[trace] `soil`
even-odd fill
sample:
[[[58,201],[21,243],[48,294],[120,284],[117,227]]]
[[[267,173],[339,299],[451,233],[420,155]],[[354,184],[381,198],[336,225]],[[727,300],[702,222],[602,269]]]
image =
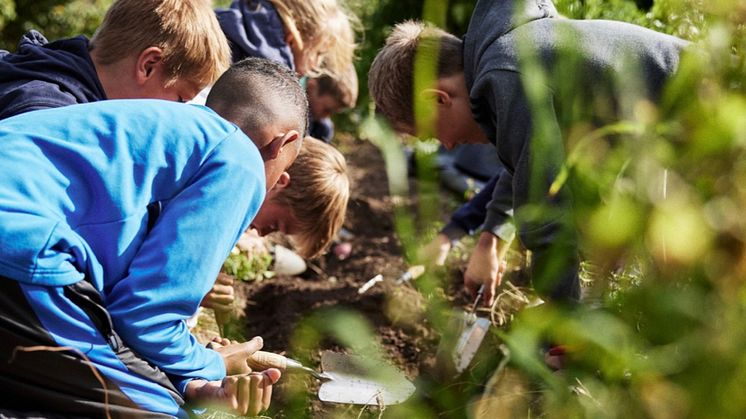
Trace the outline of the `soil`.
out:
[[[241,285],[247,301],[246,315],[247,323],[247,336],[263,336],[266,350],[282,351],[288,348],[292,334],[299,321],[309,316],[312,312],[325,308],[345,308],[362,313],[371,323],[380,336],[385,347],[413,349],[401,354],[398,350],[391,353],[398,365],[405,367],[407,372],[416,374],[422,361],[417,355],[416,344],[420,336],[410,336],[394,325],[383,312],[386,296],[393,286],[392,282],[408,268],[401,254],[401,247],[394,233],[392,206],[382,160],[375,147],[367,142],[358,142],[351,153],[346,155],[352,186],[345,227],[351,234],[352,253],[346,260],[340,260],[331,252],[310,263],[315,266],[301,277],[281,277]],[[383,274],[385,281],[377,284],[361,295],[357,292],[363,284],[378,274]]]

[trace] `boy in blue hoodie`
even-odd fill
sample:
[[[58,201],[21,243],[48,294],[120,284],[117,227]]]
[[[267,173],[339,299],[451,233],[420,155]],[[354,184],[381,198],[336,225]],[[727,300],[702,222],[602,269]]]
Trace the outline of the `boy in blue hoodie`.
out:
[[[429,98],[438,112],[432,127],[427,126],[447,149],[466,142],[493,143],[508,173],[495,187],[495,197],[503,197],[511,188],[519,239],[532,253],[532,279],[539,292],[559,301],[576,301],[580,296],[578,272],[579,260],[577,240],[570,209],[572,200],[567,186],[550,195],[549,189],[564,161],[563,130],[580,121],[601,126],[624,118],[620,87],[631,69],[637,69],[642,83],[634,84],[637,100],[656,102],[666,81],[677,69],[680,52],[688,43],[676,38],[622,22],[566,19],[559,17],[550,0],[480,0],[476,6],[464,41],[439,29],[412,22],[398,25],[373,63],[369,76],[369,88],[379,110],[398,131],[415,133],[413,95]],[[484,228],[465,274],[465,285],[472,293],[485,284],[485,304],[491,304],[503,268],[499,256],[505,243],[498,239],[496,228],[504,216],[490,203]],[[548,75],[546,89],[539,101],[552,127],[534,131],[533,109],[529,104],[520,47],[532,53]],[[434,84],[418,92],[413,92],[414,53],[424,54],[437,68],[438,78]],[[569,90],[562,84],[570,74],[578,81]],[[567,63],[572,64],[573,72],[561,71]],[[588,113],[579,115],[575,112],[581,108]]]
[[[248,59],[233,66],[217,82],[208,99],[209,108],[152,100],[106,101],[27,113],[0,122],[0,160],[7,174],[0,179],[0,240],[5,248],[0,262],[0,384],[2,409],[94,417],[188,417],[182,403],[219,405],[238,413],[254,415],[267,408],[278,370],[232,376],[220,354],[199,344],[189,333],[184,320],[192,315],[211,286],[230,249],[261,207],[266,192],[297,157],[307,125],[307,100],[292,71],[266,60]],[[247,355],[262,347],[260,338],[243,345]]]
[[[116,0],[109,9],[102,23],[90,42],[83,36],[55,41],[50,43],[38,32],[32,30],[22,38],[15,53],[0,50],[0,120],[25,112],[108,99],[143,98],[156,98],[175,101],[188,101],[207,85],[212,84],[230,63],[230,50],[209,3],[202,0]]]

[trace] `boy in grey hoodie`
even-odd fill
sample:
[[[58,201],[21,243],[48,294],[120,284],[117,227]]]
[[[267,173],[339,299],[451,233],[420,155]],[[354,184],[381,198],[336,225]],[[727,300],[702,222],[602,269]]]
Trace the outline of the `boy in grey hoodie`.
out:
[[[508,173],[495,189],[493,202],[489,204],[484,229],[465,272],[465,286],[473,292],[485,284],[484,304],[491,304],[505,266],[500,256],[506,243],[499,239],[498,230],[504,219],[506,191],[511,191],[519,240],[532,252],[532,278],[537,291],[557,301],[576,301],[580,298],[578,243],[571,213],[572,197],[568,186],[549,191],[565,160],[563,133],[580,123],[592,126],[600,126],[630,118],[630,109],[640,102],[657,102],[666,80],[677,70],[680,52],[688,44],[680,39],[622,22],[595,20],[573,20],[560,18],[550,0],[480,0],[475,7],[467,33],[463,40],[434,27],[415,22],[398,24],[373,63],[369,76],[369,89],[380,113],[389,120],[397,131],[422,135],[428,128],[448,149],[464,143],[493,143]],[[426,61],[436,66],[437,78],[432,84],[414,92],[415,54],[418,62]],[[429,123],[415,122],[414,97],[423,98],[433,106],[437,116]],[[546,78],[538,82],[525,83],[526,79],[540,74],[542,69]],[[535,68],[525,65],[532,56],[535,60]]]

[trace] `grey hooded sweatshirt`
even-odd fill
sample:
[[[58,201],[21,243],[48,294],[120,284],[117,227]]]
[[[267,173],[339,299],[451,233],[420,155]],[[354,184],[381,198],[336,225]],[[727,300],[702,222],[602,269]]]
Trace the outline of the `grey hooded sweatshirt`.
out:
[[[560,17],[550,0],[480,0],[475,7],[464,42],[464,71],[473,114],[497,149],[499,157],[512,177],[512,185],[498,184],[495,190],[495,201],[512,187],[516,222],[519,236],[525,247],[532,251],[533,279],[537,290],[557,300],[578,300],[579,294],[577,238],[571,215],[572,192],[566,185],[555,195],[549,195],[549,186],[556,177],[565,159],[563,132],[578,122],[599,126],[622,120],[636,100],[645,99],[656,103],[666,81],[677,69],[681,50],[688,45],[686,41],[627,23],[601,20],[571,20]],[[544,70],[544,93],[532,97],[539,107],[532,107],[522,81],[527,67],[525,57],[535,57],[535,63]],[[503,209],[490,203],[484,230],[490,230],[502,217]],[[540,125],[534,118],[538,108],[545,112]]]

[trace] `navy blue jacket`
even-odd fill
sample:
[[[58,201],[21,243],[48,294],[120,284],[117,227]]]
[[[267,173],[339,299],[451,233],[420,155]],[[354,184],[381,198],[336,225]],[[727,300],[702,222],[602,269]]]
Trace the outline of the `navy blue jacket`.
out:
[[[23,36],[19,43],[17,53],[9,53],[4,50],[0,56],[0,119],[35,110],[60,107],[75,104],[92,102],[106,99],[106,95],[100,83],[88,50],[90,45],[84,36],[60,40],[50,43],[39,32],[32,30]]]
[[[581,121],[603,126],[624,119],[624,104],[630,99],[644,99],[656,103],[665,82],[677,69],[680,51],[688,44],[682,40],[627,23],[601,20],[575,20],[559,18],[551,0],[528,0],[518,8],[515,0],[480,0],[475,7],[464,42],[464,71],[473,114],[497,149],[500,159],[512,177],[513,203],[521,241],[532,253],[534,284],[538,290],[558,299],[577,299],[579,295],[577,241],[571,215],[572,197],[566,186],[555,195],[548,194],[549,186],[557,176],[565,158],[562,131]],[[547,74],[545,90],[536,100],[548,116],[541,127],[534,132],[533,110],[523,85],[522,75],[523,67],[517,53],[521,40]],[[522,208],[545,208],[542,212],[523,213]],[[566,69],[561,65],[572,65],[573,80],[568,79]],[[488,210],[486,229],[492,224],[492,211]],[[565,253],[562,259],[550,254],[559,249]],[[495,193],[505,196],[503,187],[498,183]],[[620,91],[628,95],[620,98]]]
[[[285,31],[283,22],[275,8],[267,0],[235,0],[228,9],[217,9],[215,12],[221,28],[228,39],[231,47],[233,63],[248,57],[266,58],[285,65],[295,71],[294,59],[290,48],[285,39]]]
[[[479,192],[452,214],[450,222],[439,232],[445,235],[452,241],[457,240],[467,234],[473,234],[484,222],[487,211],[487,205],[491,199],[496,184],[501,175],[499,174],[490,179]]]
[[[334,124],[330,118],[325,118],[318,120],[310,119],[309,128],[309,135],[326,143],[330,143],[333,137],[334,133]]]

